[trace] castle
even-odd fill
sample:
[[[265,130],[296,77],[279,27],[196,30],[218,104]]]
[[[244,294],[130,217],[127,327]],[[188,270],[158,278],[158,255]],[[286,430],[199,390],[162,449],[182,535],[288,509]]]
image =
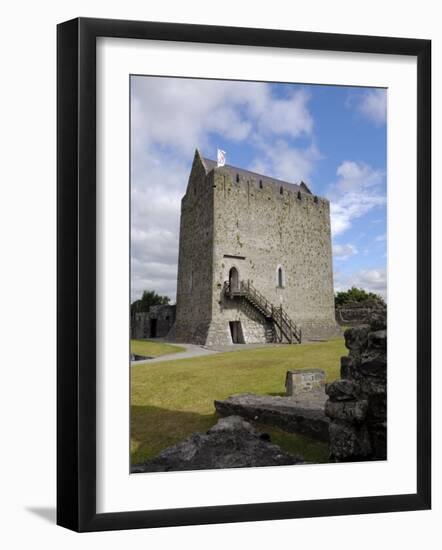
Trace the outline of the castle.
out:
[[[175,335],[177,341],[211,345],[276,342],[299,343],[306,340],[327,338],[336,332],[330,228],[330,213],[328,200],[313,195],[305,183],[296,185],[228,165],[217,167],[217,162],[203,158],[196,149],[186,191],[181,204]]]

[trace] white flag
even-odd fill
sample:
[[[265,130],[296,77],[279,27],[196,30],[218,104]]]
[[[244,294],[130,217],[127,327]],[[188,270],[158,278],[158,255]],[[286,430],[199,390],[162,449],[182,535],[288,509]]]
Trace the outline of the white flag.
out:
[[[224,166],[225,164],[225,155],[226,155],[225,151],[218,149],[217,152],[217,166],[220,167]]]

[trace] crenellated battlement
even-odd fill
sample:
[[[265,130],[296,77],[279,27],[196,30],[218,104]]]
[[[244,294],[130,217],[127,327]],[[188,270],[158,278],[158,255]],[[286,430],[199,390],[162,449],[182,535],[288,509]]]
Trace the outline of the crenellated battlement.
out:
[[[240,168],[228,165],[222,167],[218,167],[215,161],[201,157],[202,163],[206,171],[206,175],[213,174],[215,187],[219,184],[227,188],[231,191],[236,190],[254,194],[265,193],[273,195],[278,198],[291,198],[295,197],[299,200],[311,201],[318,205],[328,203],[327,199],[313,195],[308,186],[302,181],[298,184],[288,182]]]

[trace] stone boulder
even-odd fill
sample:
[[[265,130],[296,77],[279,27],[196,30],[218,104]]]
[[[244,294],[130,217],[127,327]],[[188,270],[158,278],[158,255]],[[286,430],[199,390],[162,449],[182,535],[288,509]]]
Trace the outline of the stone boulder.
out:
[[[136,465],[131,468],[131,473],[196,470],[228,468],[255,467],[301,464],[305,461],[299,457],[291,455],[283,451],[276,445],[271,443],[269,435],[258,431],[249,423],[238,416],[230,416],[220,420],[207,433],[195,433],[184,441],[164,450],[155,458],[142,464]]]

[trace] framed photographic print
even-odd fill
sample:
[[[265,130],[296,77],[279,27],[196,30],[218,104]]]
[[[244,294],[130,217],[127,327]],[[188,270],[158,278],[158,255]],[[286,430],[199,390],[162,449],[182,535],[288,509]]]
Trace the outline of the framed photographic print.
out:
[[[81,18],[58,25],[58,508],[57,523],[78,532],[426,509],[430,508],[430,366],[431,44],[428,40]]]

